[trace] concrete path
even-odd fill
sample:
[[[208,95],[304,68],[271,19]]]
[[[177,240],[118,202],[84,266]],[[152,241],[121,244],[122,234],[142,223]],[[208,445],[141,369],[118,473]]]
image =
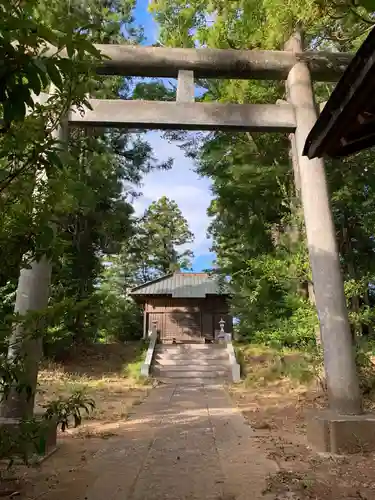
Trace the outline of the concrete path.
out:
[[[275,463],[262,455],[253,439],[253,433],[238,410],[234,409],[226,392],[220,387],[164,386],[153,390],[143,404],[134,408],[134,413],[128,420],[125,435],[107,442],[109,447],[88,464],[92,484],[82,484],[80,500],[250,500],[265,499],[262,493],[266,485],[266,476],[277,471]],[[60,490],[59,495],[68,493]]]

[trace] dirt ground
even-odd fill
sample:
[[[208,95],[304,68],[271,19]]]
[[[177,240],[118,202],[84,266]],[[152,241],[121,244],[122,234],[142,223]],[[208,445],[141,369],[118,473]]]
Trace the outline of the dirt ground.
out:
[[[326,405],[325,397],[315,384],[301,384],[286,377],[269,380],[256,380],[256,374],[267,374],[270,370],[270,360],[268,355],[254,356],[246,361],[251,368],[251,381],[229,389],[233,398],[256,433],[256,440],[262,450],[266,452],[268,457],[276,461],[279,467],[279,472],[269,478],[267,492],[275,494],[275,500],[310,500],[353,499],[375,500],[375,453],[336,457],[322,456],[309,449],[306,439],[305,420],[306,410],[316,407],[322,407]]]
[[[45,363],[39,375],[39,387],[36,403],[37,408],[47,402],[60,396],[68,396],[75,391],[84,389],[87,394],[95,400],[96,407],[91,415],[85,416],[81,426],[58,433],[58,452],[49,458],[40,466],[16,466],[9,472],[2,470],[0,486],[0,498],[11,498],[34,499],[41,497],[50,488],[56,486],[60,479],[83,467],[88,460],[99,453],[107,446],[110,438],[121,435],[122,425],[126,420],[132,407],[141,403],[151,389],[150,385],[145,385],[136,377],[141,361],[139,343],[111,344],[95,346],[95,348],[77,353],[73,358],[63,364]]]

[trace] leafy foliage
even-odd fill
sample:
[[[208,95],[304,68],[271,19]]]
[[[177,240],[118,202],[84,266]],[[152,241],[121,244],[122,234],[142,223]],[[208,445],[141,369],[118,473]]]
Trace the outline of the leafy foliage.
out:
[[[30,398],[31,394],[31,388],[24,379],[23,374],[23,360],[19,358],[18,359],[8,360],[3,354],[0,359],[0,403],[8,398],[11,392],[12,388],[16,386],[18,393],[26,392],[26,397]]]
[[[63,432],[68,428],[71,420],[73,420],[74,427],[80,426],[82,421],[82,410],[88,415],[95,409],[95,404],[94,400],[86,395],[84,391],[75,391],[69,398],[65,399],[61,398],[54,400],[43,406],[45,412],[43,417],[47,420],[52,420],[56,421],[57,426],[60,426]]]
[[[41,418],[33,418],[22,421],[17,427],[13,426],[2,426],[0,429],[0,459],[8,461],[8,468],[12,467],[15,461],[20,459],[27,465],[33,455],[41,455],[45,454],[48,437],[49,433],[53,432],[52,427],[60,426],[62,431],[66,431],[72,419],[75,427],[81,425],[82,419],[82,409],[88,415],[95,409],[95,403],[91,398],[87,397],[83,391],[77,391],[66,399],[60,398],[50,402],[44,406],[45,411]]]
[[[82,74],[88,73],[89,67],[88,62],[101,61],[101,54],[87,39],[86,35],[82,33],[82,29],[87,27],[80,25],[79,20],[75,17],[64,16],[58,28],[50,26],[38,17],[37,11],[39,7],[37,1],[33,0],[26,2],[16,2],[12,0],[2,0],[0,4],[1,19],[0,23],[0,51],[2,63],[0,77],[1,81],[0,110],[3,116],[5,129],[9,128],[14,121],[25,120],[27,106],[35,109],[35,98],[52,83],[58,91],[67,96],[66,110],[70,103],[81,103],[80,95],[76,94],[77,84],[85,78]],[[68,58],[63,57],[63,50],[67,52]],[[75,73],[76,79],[70,79]]]
[[[133,270],[137,271],[137,266],[133,268],[134,262],[131,260],[134,256],[127,254],[121,254],[116,256],[111,256],[102,274],[102,282],[100,288],[97,292],[100,302],[104,314],[100,316],[99,329],[101,337],[106,341],[116,340],[123,341],[141,338],[143,329],[142,324],[142,312],[138,305],[131,298],[128,293],[130,287],[135,285],[136,275],[133,275]]]

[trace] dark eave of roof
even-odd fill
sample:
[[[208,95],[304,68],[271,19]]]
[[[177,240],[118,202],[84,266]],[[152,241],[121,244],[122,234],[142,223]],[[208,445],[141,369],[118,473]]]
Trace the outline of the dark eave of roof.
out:
[[[370,33],[359,49],[336,86],[315,124],[307,137],[303,154],[311,159],[318,157],[344,157],[375,145],[375,27]]]

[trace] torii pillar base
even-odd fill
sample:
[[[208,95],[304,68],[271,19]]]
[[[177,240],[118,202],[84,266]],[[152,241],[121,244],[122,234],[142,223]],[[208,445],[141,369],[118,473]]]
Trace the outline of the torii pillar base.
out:
[[[309,445],[317,452],[335,454],[352,454],[362,452],[371,452],[375,451],[375,413],[371,413],[358,415],[342,415],[332,410],[317,410],[307,414],[307,437]]]
[[[27,429],[27,423],[18,418],[10,418],[0,417],[0,425],[2,437],[7,444],[8,440],[10,444],[9,454],[16,463],[22,463],[27,456],[28,463],[39,464],[53,454],[57,449],[57,423],[56,418],[47,421],[42,415],[34,414],[35,423],[32,427],[32,439],[29,443],[30,430]],[[23,431],[28,434],[27,445],[23,435]]]

